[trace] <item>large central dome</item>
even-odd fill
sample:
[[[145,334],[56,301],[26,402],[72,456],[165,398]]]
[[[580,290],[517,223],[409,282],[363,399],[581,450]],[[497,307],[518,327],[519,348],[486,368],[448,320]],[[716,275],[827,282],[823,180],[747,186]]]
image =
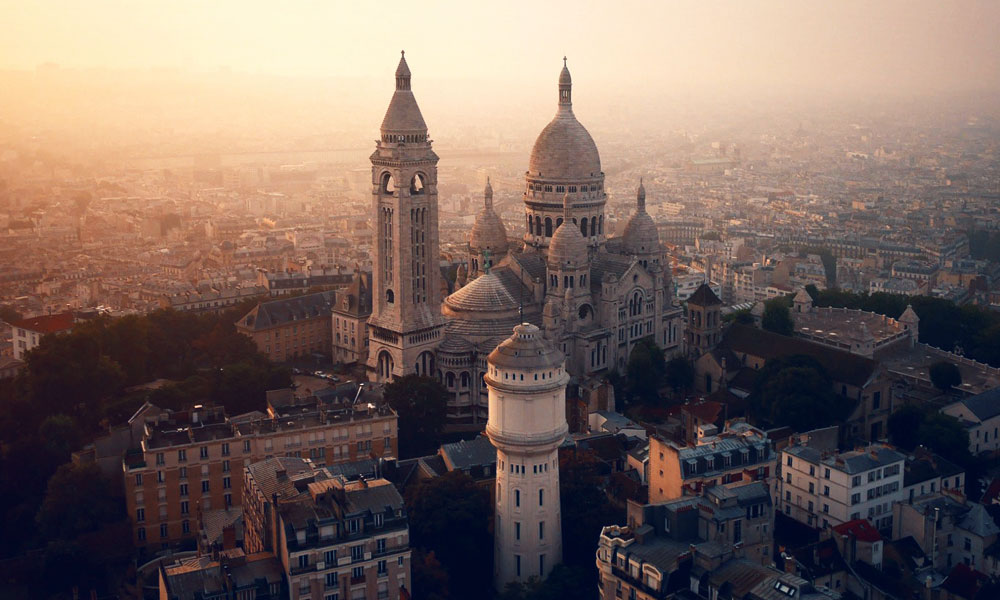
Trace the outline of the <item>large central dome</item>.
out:
[[[593,139],[587,130],[576,118],[572,110],[571,97],[571,76],[565,63],[559,79],[559,106],[556,116],[541,132],[535,142],[529,162],[529,176],[549,180],[582,180],[597,177],[601,172],[599,152]]]

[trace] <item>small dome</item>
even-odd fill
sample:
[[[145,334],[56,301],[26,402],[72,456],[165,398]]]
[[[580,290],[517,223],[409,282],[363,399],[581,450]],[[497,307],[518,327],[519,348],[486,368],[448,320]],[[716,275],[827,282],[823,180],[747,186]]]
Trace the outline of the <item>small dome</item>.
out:
[[[484,195],[485,203],[477,216],[469,238],[470,250],[479,252],[489,249],[495,258],[506,254],[509,248],[507,234],[504,224],[492,207],[492,188],[488,180]]]
[[[473,352],[475,348],[473,343],[462,336],[452,335],[446,334],[438,347],[438,353],[463,354]]]
[[[564,219],[551,238],[548,250],[548,263],[553,266],[571,264],[575,265],[586,260],[588,256],[587,244],[578,227],[570,217],[571,211],[568,193],[564,196]]]
[[[645,208],[645,189],[641,180],[637,192],[636,212],[629,218],[623,233],[623,249],[629,254],[646,254],[660,252],[658,232],[655,224]]]
[[[566,359],[563,353],[545,339],[540,329],[536,325],[524,323],[514,327],[514,334],[499,345],[488,355],[488,362],[492,366],[504,369],[518,369],[533,370],[557,367],[561,367]]]
[[[450,295],[445,299],[445,303],[448,307],[457,312],[478,311],[493,313],[504,310],[516,310],[520,303],[519,299],[513,296],[503,284],[497,273],[492,271],[473,280],[461,289]]]

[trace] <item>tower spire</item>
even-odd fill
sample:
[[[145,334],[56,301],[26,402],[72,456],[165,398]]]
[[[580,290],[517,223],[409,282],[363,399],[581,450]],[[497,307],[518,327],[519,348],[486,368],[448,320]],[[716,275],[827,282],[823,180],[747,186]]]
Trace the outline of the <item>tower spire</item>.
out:
[[[401,50],[401,58],[395,74],[396,82],[396,90],[410,90],[410,85],[411,73],[408,67],[408,65],[405,59],[405,50]]]
[[[484,196],[485,204],[486,208],[492,209],[493,203],[493,189],[490,182],[490,178],[488,175],[487,180],[484,192]]]
[[[564,55],[564,65],[559,78],[559,104],[560,108],[570,108],[572,104],[571,99],[571,89],[572,85],[571,76],[567,64],[567,59]]]
[[[640,178],[640,183],[637,192],[637,212],[645,212],[645,206],[646,194],[642,178]]]
[[[571,221],[572,215],[572,207],[570,197],[567,191],[564,195],[563,204],[563,211],[564,223]]]

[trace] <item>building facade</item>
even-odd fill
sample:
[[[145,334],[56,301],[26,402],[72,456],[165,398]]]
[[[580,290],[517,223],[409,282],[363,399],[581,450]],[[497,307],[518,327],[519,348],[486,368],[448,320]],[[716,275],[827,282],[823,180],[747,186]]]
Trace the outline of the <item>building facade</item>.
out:
[[[12,331],[13,357],[18,360],[23,361],[29,351],[37,347],[45,336],[67,332],[71,330],[75,320],[73,314],[68,312],[51,315],[45,315],[18,320],[10,324]]]
[[[309,459],[283,457],[267,459],[244,468],[246,546],[249,552],[270,552],[277,558],[284,573],[290,600],[325,599],[333,598],[395,600],[410,597],[410,558],[408,522],[402,497],[390,482],[381,478],[349,481],[313,464]]]
[[[858,519],[866,519],[879,529],[887,531],[892,529],[893,504],[902,500],[904,492],[904,455],[887,446],[873,445],[865,449],[841,453],[824,453],[810,446],[796,445],[782,450],[780,458],[780,470],[773,489],[776,509],[796,520],[812,527],[834,526]]]
[[[569,379],[562,352],[544,338],[538,327],[530,324],[516,326],[513,335],[502,343],[489,355],[486,381],[489,391],[490,416],[485,433],[496,448],[495,555],[494,582],[500,591],[510,582],[524,582],[533,577],[543,580],[562,557],[561,521],[558,449],[568,432],[565,416],[566,385]]]
[[[197,536],[199,513],[213,509],[238,508],[242,503],[241,472],[246,465],[275,456],[306,457],[319,465],[343,463],[371,456],[398,456],[397,416],[391,409],[376,402],[375,393],[362,394],[363,402],[354,405],[358,388],[350,383],[309,398],[295,398],[291,392],[270,396],[268,415],[250,419],[228,419],[220,408],[204,409],[198,407],[188,412],[171,413],[166,411],[148,417],[139,446],[128,451],[122,465],[127,508],[133,524],[134,543],[139,548],[153,550],[164,548]]]
[[[332,350],[331,311],[336,298],[336,292],[328,291],[260,303],[235,324],[237,331],[252,339],[260,352],[266,355],[273,363],[309,357],[315,353],[329,356]]]

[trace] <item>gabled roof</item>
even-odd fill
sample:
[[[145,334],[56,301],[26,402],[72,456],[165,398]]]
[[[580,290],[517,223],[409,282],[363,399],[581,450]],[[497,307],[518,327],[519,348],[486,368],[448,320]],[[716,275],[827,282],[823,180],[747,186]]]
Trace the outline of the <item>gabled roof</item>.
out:
[[[722,302],[708,284],[702,283],[688,299],[686,303],[704,307],[724,304]]]
[[[960,400],[959,402],[965,405],[981,422],[1000,414],[1000,387],[998,387],[974,396]]]
[[[856,539],[866,542],[877,542],[882,540],[881,536],[871,523],[865,519],[857,519],[840,524],[834,527],[834,531],[841,535],[853,535]]]
[[[998,527],[986,510],[983,505],[977,503],[973,503],[970,510],[962,519],[957,526],[980,537],[987,537],[1000,533],[1000,527]]]
[[[317,293],[266,302],[259,304],[236,323],[251,330],[260,330],[296,321],[325,317],[329,317],[335,298],[335,291]]]

